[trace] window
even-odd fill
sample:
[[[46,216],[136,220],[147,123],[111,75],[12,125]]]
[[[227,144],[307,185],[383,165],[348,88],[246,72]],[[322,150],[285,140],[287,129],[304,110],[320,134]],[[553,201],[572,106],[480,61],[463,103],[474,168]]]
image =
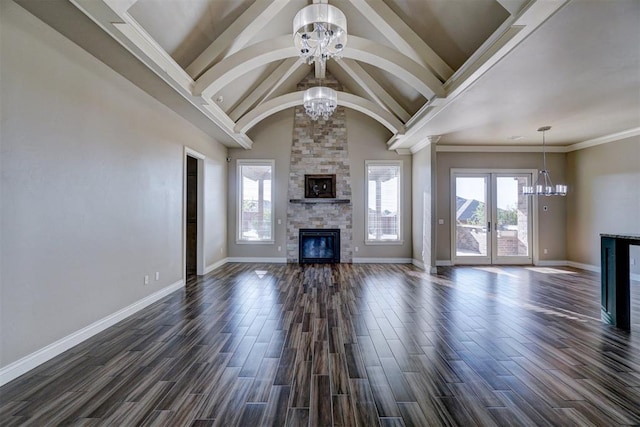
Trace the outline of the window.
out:
[[[402,161],[366,161],[365,165],[367,177],[366,206],[367,206],[366,223],[367,234],[366,243],[401,243],[401,187]]]
[[[273,222],[272,189],[274,160],[238,160],[238,198],[239,202],[238,211],[238,243],[273,243]]]

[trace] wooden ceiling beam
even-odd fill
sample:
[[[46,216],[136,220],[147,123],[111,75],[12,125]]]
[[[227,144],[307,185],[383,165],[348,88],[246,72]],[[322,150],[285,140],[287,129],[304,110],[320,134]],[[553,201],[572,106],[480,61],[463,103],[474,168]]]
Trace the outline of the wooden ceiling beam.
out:
[[[291,41],[291,37],[287,35],[257,43],[239,51],[207,70],[196,82],[193,89],[193,95],[201,95],[205,97],[213,97],[217,91],[243,74],[267,63],[292,57],[297,57],[297,52]],[[428,99],[444,96],[444,89],[442,84],[432,72],[401,53],[391,48],[360,37],[350,36],[349,43],[343,52],[343,57],[367,63],[382,69],[399,77]]]
[[[283,95],[265,102],[249,112],[236,123],[235,131],[244,134],[259,122],[272,115],[287,108],[303,104],[303,91],[298,91]],[[394,134],[400,133],[404,131],[404,127],[403,123],[388,111],[367,99],[351,94],[344,92],[338,92],[337,97],[338,101],[338,105],[353,109],[371,117],[381,123]]]

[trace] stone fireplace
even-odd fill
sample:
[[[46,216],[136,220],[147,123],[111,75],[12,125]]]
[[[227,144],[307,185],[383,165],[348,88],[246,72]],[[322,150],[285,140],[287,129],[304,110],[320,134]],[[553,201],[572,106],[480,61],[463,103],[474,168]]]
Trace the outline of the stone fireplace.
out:
[[[346,114],[343,106],[338,108],[328,120],[319,119],[313,122],[306,113],[303,106],[295,106],[295,112],[288,185],[287,234],[287,262],[294,263],[301,262],[300,231],[305,230],[315,232],[339,230],[337,261],[330,262],[352,263],[352,217],[350,168],[347,143]],[[301,91],[321,84],[341,92],[342,87],[328,72],[326,78],[321,81],[310,74],[298,84],[297,90]],[[324,253],[317,262],[325,262],[328,254]],[[324,246],[330,241],[324,240]],[[322,244],[320,240],[315,244]],[[331,176],[332,180],[326,181]]]

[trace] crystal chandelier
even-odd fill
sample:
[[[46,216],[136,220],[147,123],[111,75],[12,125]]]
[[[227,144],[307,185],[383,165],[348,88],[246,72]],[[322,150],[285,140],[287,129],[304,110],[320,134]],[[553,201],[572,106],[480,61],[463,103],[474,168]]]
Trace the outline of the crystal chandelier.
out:
[[[332,57],[339,57],[347,42],[347,24],[345,15],[337,8],[328,4],[313,4],[305,7],[298,12],[293,21],[294,43],[301,57],[309,64],[315,61],[323,62]]]
[[[547,196],[566,196],[567,192],[567,185],[559,184],[554,185],[551,179],[549,171],[547,169],[546,162],[545,139],[545,132],[552,128],[549,126],[543,126],[536,130],[543,133],[543,165],[542,170],[539,171],[539,175],[537,180],[533,186],[523,186],[522,191],[524,195]]]
[[[315,121],[321,116],[325,121],[332,115],[338,105],[337,100],[337,92],[329,87],[316,86],[305,90],[303,99],[303,103],[306,113]]]

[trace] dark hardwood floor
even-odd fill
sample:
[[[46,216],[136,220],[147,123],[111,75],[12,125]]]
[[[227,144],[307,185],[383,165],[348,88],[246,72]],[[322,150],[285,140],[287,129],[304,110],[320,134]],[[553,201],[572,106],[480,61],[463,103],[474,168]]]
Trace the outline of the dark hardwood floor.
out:
[[[185,290],[176,292],[0,389],[0,425],[49,425],[282,426],[320,426],[555,425],[604,426],[640,424],[640,285],[634,281],[633,329],[628,334],[599,322],[599,275],[565,268],[473,267],[442,268],[440,275],[430,275],[406,265],[314,265],[228,264],[208,275],[189,282]]]

